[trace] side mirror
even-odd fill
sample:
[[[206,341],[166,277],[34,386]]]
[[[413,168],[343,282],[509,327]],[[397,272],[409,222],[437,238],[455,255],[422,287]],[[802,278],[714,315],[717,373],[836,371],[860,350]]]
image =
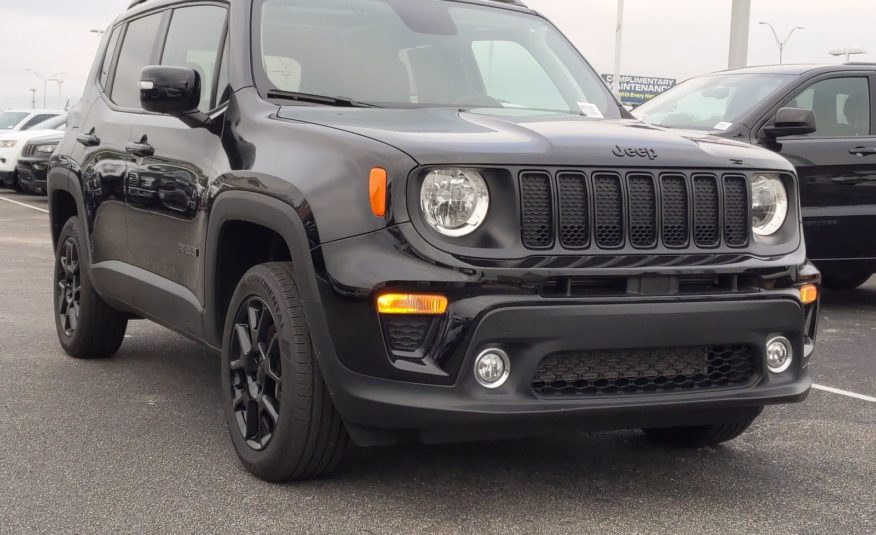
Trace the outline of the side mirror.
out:
[[[781,137],[810,134],[816,132],[816,120],[813,112],[805,109],[786,107],[778,110],[773,124],[764,127],[763,131],[766,136],[773,139]]]
[[[147,66],[142,69],[139,84],[141,105],[144,110],[178,117],[198,112],[198,107],[201,97],[201,81],[199,73],[193,69],[180,67],[160,66]]]

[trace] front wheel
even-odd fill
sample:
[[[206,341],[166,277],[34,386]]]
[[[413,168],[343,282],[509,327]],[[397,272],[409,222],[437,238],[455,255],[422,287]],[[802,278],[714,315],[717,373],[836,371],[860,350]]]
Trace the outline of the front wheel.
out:
[[[225,325],[222,358],[222,389],[225,415],[234,446],[244,466],[257,477],[272,482],[311,479],[329,473],[338,465],[349,445],[349,438],[340,416],[334,407],[314,354],[290,263],[270,263],[256,266],[244,275],[232,298]]]
[[[757,414],[739,422],[687,427],[661,428],[644,429],[645,434],[655,440],[673,446],[687,448],[699,448],[713,446],[730,441],[738,437],[748,430],[760,413],[758,409]]]

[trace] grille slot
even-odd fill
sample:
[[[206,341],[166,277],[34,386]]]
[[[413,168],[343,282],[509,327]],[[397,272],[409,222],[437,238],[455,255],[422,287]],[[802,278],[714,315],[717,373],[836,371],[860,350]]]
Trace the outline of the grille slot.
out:
[[[657,349],[581,351],[568,351],[551,354],[543,359],[536,370],[532,383],[533,390],[539,395],[547,397],[620,395],[630,395],[677,391],[686,391],[751,385],[759,375],[758,354],[754,347],[742,345],[720,345],[715,346],[680,347]]]
[[[672,248],[680,248],[688,246],[689,234],[689,207],[687,183],[683,176],[673,175],[669,175],[661,177],[662,211],[663,220],[662,229],[662,238],[665,245]]]
[[[596,243],[600,248],[618,248],[622,246],[624,241],[623,193],[619,175],[599,173],[593,176],[595,197]]]
[[[36,152],[36,149],[37,145],[33,144],[29,144],[24,147],[24,148],[22,152],[22,156],[25,157],[29,157],[33,156]]]
[[[656,230],[657,224],[657,198],[653,176],[636,174],[628,177],[630,241],[635,248],[648,248],[656,246],[657,240],[657,234]]]
[[[707,248],[718,247],[720,238],[719,205],[717,178],[709,175],[695,175],[693,179],[694,199],[694,238],[697,246]]]
[[[558,175],[560,241],[563,247],[570,248],[584,248],[590,245],[590,216],[589,197],[586,176],[580,173],[570,173],[566,172]]]
[[[750,218],[749,214],[750,204],[748,193],[748,184],[745,176],[729,176],[724,178],[724,240],[730,247],[742,247],[747,245],[750,225]]]
[[[548,248],[552,246],[554,233],[553,220],[553,201],[551,191],[551,180],[549,175],[545,173],[529,172],[522,174],[520,178],[521,189],[522,235],[523,242],[526,247],[535,249]]]

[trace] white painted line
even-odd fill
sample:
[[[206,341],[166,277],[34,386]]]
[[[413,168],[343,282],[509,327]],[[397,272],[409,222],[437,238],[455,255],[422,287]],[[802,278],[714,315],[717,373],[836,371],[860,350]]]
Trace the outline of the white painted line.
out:
[[[813,384],[812,388],[823,391],[845,396],[870,402],[876,402],[876,397],[867,396],[865,395],[821,385]]]
[[[49,211],[45,209],[34,206],[7,198],[7,197],[0,196],[0,200],[1,200],[28,208],[45,213],[49,213]]]

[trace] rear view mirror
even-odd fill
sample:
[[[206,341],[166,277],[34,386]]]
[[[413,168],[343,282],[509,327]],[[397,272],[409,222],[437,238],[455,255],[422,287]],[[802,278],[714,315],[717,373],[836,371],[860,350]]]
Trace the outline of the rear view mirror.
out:
[[[189,115],[197,112],[201,96],[201,82],[199,73],[193,69],[179,67],[161,66],[147,66],[141,71],[140,84],[140,98],[143,109],[147,111],[175,116]]]
[[[764,127],[764,134],[771,138],[810,134],[816,132],[816,120],[813,111],[797,108],[786,107],[778,110],[773,124]]]

